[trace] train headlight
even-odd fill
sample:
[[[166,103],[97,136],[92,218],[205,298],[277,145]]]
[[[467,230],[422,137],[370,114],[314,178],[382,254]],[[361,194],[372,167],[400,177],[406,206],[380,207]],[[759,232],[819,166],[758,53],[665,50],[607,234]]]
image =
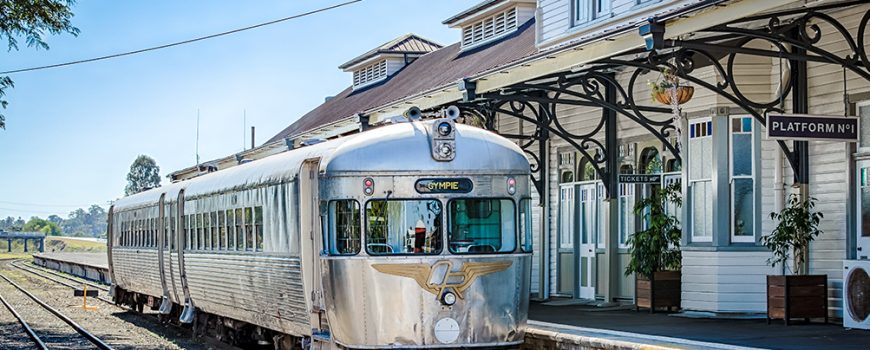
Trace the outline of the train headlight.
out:
[[[456,300],[456,295],[453,293],[448,291],[443,294],[441,300],[442,304],[449,306],[451,306],[455,304]]]
[[[453,152],[453,149],[450,144],[446,143],[444,143],[438,148],[438,152],[441,157],[446,158],[450,158]]]
[[[437,127],[437,131],[440,136],[445,137],[449,136],[450,135],[452,131],[452,127],[449,122],[444,121],[446,122],[441,122]]]
[[[365,178],[363,182],[365,195],[370,196],[374,193],[374,182],[372,178]]]
[[[511,195],[515,194],[516,190],[516,182],[515,178],[511,177],[509,177],[507,181],[507,190],[510,195]]]

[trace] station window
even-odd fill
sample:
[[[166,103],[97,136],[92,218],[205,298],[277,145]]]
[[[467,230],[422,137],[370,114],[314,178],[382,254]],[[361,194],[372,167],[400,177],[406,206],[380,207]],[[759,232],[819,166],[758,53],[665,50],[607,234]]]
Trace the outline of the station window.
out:
[[[436,200],[371,200],[366,203],[366,251],[372,255],[383,255],[438,254],[442,248],[442,239],[441,218],[442,210],[441,203]]]
[[[452,253],[463,254],[513,252],[516,247],[515,221],[516,213],[513,200],[508,199],[457,199],[449,201],[449,229],[448,234],[449,248]]]
[[[532,208],[531,204],[532,200],[529,198],[525,198],[520,201],[520,215],[519,220],[521,245],[523,252],[533,252],[533,238],[532,215]]]
[[[619,184],[619,227],[618,248],[627,248],[627,239],[635,233],[635,221],[636,215],[634,211],[635,197],[635,184]]]
[[[611,12],[610,3],[613,0],[574,0],[573,4],[574,20],[573,18],[574,25],[580,25],[604,18],[609,16]]]
[[[691,219],[691,238],[693,242],[712,242],[712,221],[713,217],[712,206],[713,197],[712,192],[712,146],[713,142],[712,133],[712,121],[709,117],[690,121],[689,125],[688,158],[689,167],[688,172],[690,200],[689,215]]]
[[[360,204],[354,200],[334,200],[329,202],[329,223],[330,241],[329,245],[330,253],[334,255],[354,255],[360,252],[361,246]]]
[[[730,151],[731,217],[732,242],[755,242],[755,172],[755,150],[753,118],[749,116],[732,116],[730,122]]]

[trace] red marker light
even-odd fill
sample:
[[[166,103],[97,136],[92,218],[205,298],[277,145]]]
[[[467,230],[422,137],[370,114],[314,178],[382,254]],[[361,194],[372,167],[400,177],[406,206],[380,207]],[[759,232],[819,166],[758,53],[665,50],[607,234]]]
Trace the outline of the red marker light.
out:
[[[369,196],[373,194],[374,192],[374,183],[373,179],[369,178],[365,178],[363,183],[364,185],[364,191],[365,195]]]
[[[513,177],[509,177],[507,181],[507,192],[511,195],[515,194],[516,190],[516,181]]]

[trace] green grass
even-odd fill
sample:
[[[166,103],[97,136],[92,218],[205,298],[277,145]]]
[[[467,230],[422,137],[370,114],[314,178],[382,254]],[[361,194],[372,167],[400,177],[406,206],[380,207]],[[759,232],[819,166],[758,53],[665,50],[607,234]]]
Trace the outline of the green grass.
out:
[[[106,252],[106,244],[104,243],[79,240],[62,237],[53,236],[51,237],[47,237],[45,243],[45,251],[48,252],[54,251],[59,252]]]
[[[25,253],[21,252],[16,252],[8,253],[4,250],[4,251],[0,252],[0,260],[7,259],[30,259],[31,257],[32,252]]]

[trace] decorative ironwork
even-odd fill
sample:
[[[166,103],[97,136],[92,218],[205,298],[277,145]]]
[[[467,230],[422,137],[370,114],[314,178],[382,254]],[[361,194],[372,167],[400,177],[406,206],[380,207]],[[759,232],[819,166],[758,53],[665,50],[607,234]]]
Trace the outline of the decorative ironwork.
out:
[[[537,175],[536,186],[542,196],[546,187],[540,181],[545,175],[542,169],[545,162],[540,150],[536,155],[531,146],[545,141],[551,133],[569,143],[590,162],[608,190],[612,193],[606,164],[618,161],[616,151],[605,146],[601,133],[607,123],[608,113],[604,113],[594,127],[583,133],[569,132],[556,109],[560,105],[597,107],[637,123],[658,139],[679,160],[681,151],[670,142],[677,128],[673,119],[655,119],[652,114],[672,116],[672,110],[638,103],[635,89],[639,78],[645,74],[669,69],[673,74],[697,87],[709,90],[741,108],[764,126],[768,112],[784,112],[784,103],[791,95],[794,111],[807,104],[805,93],[795,93],[796,89],[806,90],[805,79],[806,62],[817,62],[838,65],[870,82],[870,61],[865,44],[865,33],[870,22],[870,10],[865,10],[856,33],[852,33],[841,23],[823,11],[852,7],[867,1],[850,1],[809,8],[801,8],[745,18],[699,31],[692,39],[665,40],[663,49],[647,52],[641,48],[614,58],[604,59],[572,72],[561,72],[510,86],[495,92],[477,93],[474,100],[462,102],[462,111],[485,121],[486,128],[494,130],[493,123],[496,115],[515,117],[535,126],[534,133],[504,136],[522,141],[520,145],[533,161],[532,172]],[[772,99],[758,101],[741,90],[735,70],[737,58],[743,56],[778,58],[783,63],[779,86]],[[778,141],[795,173],[806,163],[805,145],[796,144],[793,152],[784,141]],[[823,42],[844,41],[851,52],[832,52],[821,44],[827,35],[835,38]],[[712,83],[693,75],[697,68],[708,66],[714,70],[717,81]],[[627,75],[628,81],[624,83],[614,77],[617,72]],[[770,44],[768,50],[750,44],[759,41]],[[615,97],[605,95],[605,88],[615,89]]]

